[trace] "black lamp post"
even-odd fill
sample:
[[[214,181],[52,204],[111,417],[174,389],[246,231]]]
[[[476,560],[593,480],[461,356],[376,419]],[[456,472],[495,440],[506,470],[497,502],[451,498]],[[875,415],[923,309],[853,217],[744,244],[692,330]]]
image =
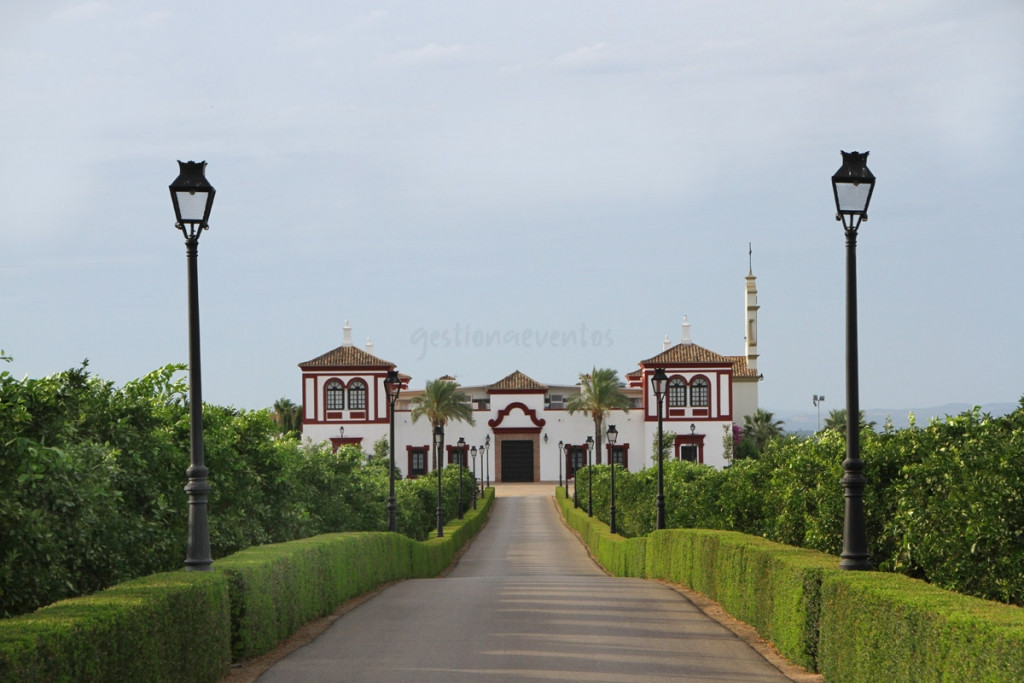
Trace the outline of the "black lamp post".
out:
[[[435,458],[437,473],[437,509],[436,513],[437,521],[437,537],[443,537],[444,515],[442,504],[442,474],[443,466],[442,453],[444,438],[444,430],[442,425],[439,424],[434,426],[433,438],[435,453]]]
[[[559,459],[559,486],[562,487],[563,483],[563,479],[562,475],[564,462],[564,442],[560,440],[558,443]],[[568,474],[566,470],[565,485],[564,489],[566,497],[568,497]]]
[[[666,529],[664,489],[663,484],[663,408],[664,400],[667,389],[668,378],[664,368],[657,368],[651,380],[657,403],[657,414],[658,424],[656,449],[657,453],[657,464],[658,468],[657,479],[656,514],[656,529]]]
[[[387,505],[388,515],[388,529],[393,532],[397,532],[397,508],[395,490],[395,405],[401,390],[401,380],[396,370],[392,369],[388,373],[384,381],[385,390],[389,401],[390,433],[389,451],[390,457],[389,490],[389,497]]]
[[[464,437],[460,437],[456,445],[455,450],[459,468],[458,471],[459,480],[458,484],[457,501],[458,519],[463,519],[464,513],[462,499],[462,489],[464,466],[464,455],[466,444]]]
[[[491,442],[490,433],[485,438],[485,453],[484,457],[485,465],[485,469],[486,487],[489,488],[490,486],[489,473],[489,464],[490,460],[489,455],[489,447]]]
[[[208,229],[208,220],[216,191],[205,178],[205,162],[179,162],[179,175],[169,187],[176,219],[175,227],[181,231],[185,238],[188,273],[190,412],[190,466],[187,471],[188,483],[185,488],[189,501],[188,537],[185,563],[187,571],[212,571],[208,516],[208,497],[210,490],[207,468],[204,461],[200,339],[197,258],[198,240],[202,231]]]
[[[594,443],[593,436],[588,436],[586,440],[587,450],[588,487],[588,516],[593,517],[592,494],[592,475],[591,458],[593,453]]]
[[[473,497],[473,510],[477,509],[477,494],[478,490],[476,472],[476,465],[477,447],[473,446],[470,450],[473,465],[472,467]]]
[[[843,166],[831,177],[837,211],[836,219],[842,221],[846,237],[847,257],[846,307],[847,311],[846,407],[847,415],[847,441],[846,458],[843,463],[844,475],[841,481],[845,492],[844,532],[840,568],[846,570],[872,570],[869,559],[865,527],[863,498],[866,479],[863,473],[864,463],[860,458],[859,437],[860,430],[856,275],[856,246],[857,234],[861,221],[867,220],[867,212],[876,179],[866,165],[868,153],[842,152]]]
[[[609,445],[609,462],[611,470],[610,483],[610,533],[616,534],[615,482],[615,464],[614,451],[618,433],[615,425],[609,425],[606,434],[607,442]]]
[[[573,471],[574,489],[573,501],[575,510],[579,508],[578,491],[578,460],[582,459],[578,449],[578,447],[572,447],[570,453],[571,463]],[[566,486],[568,483],[568,470],[566,476]]]

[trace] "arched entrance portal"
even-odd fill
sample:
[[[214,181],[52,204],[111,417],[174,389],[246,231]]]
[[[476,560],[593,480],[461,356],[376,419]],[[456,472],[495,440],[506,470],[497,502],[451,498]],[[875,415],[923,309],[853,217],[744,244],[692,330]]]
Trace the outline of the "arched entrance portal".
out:
[[[497,482],[529,482],[540,481],[540,435],[546,421],[537,418],[536,411],[519,401],[509,404],[499,411],[495,419],[489,420],[488,424],[496,438],[494,461]]]

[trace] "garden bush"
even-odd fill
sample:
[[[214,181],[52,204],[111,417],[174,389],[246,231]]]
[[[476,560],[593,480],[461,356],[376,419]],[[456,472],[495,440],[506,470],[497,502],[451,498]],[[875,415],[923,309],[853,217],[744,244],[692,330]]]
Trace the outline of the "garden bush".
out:
[[[59,599],[86,594],[128,579],[181,567],[185,552],[188,512],[185,472],[189,465],[189,415],[183,365],[168,365],[121,387],[91,375],[86,365],[44,378],[16,380],[6,371],[0,373],[0,617],[24,614]],[[209,518],[212,555],[215,560],[251,546],[344,531],[387,530],[388,463],[349,446],[336,451],[283,435],[268,410],[252,411],[206,404],[204,408],[204,455],[210,474]],[[422,541],[436,525],[436,478],[397,481],[399,531]],[[456,518],[457,467],[443,471],[446,521]],[[473,478],[465,470],[462,483],[464,502],[472,504]]]
[[[871,560],[878,569],[898,572],[959,593],[1024,606],[1024,470],[1024,400],[1015,412],[995,419],[976,410],[899,431],[887,426],[880,434],[866,428],[861,435],[861,456],[866,465],[865,518]],[[721,470],[683,461],[665,462],[664,473],[667,524],[671,528],[705,528],[737,531],[789,545],[839,555],[842,549],[844,500],[842,484],[845,436],[827,429],[810,438],[784,437],[770,441],[758,459],[740,460]],[[617,531],[627,537],[642,537],[654,530],[657,468],[652,466],[635,473],[619,471],[616,477]],[[593,466],[594,513],[602,522],[609,522],[608,466]],[[588,495],[588,469],[577,472],[580,501],[585,505]]]

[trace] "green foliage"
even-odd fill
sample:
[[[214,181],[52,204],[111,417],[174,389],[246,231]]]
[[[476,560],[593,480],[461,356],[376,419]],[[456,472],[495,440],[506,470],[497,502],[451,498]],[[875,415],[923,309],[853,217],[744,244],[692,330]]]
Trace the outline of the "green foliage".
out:
[[[673,446],[677,435],[676,431],[663,431],[661,442],[661,451],[663,462],[668,462],[672,455]],[[658,461],[657,457],[658,451],[658,438],[656,434],[652,440],[652,452],[651,461],[655,467]]]
[[[159,682],[218,681],[227,673],[230,661],[264,653],[309,620],[334,610],[339,604],[388,581],[435,576],[448,566],[457,552],[481,527],[493,502],[494,489],[489,489],[479,507],[446,529],[446,537],[421,543],[388,532],[331,534],[294,542],[251,548],[218,561],[216,572],[168,572],[130,581],[91,596],[63,601],[24,616],[0,620],[0,680],[33,682],[68,681],[155,681]]]
[[[301,433],[302,427],[302,407],[287,398],[282,397],[273,405],[273,418],[280,428],[282,433],[286,435],[293,433],[297,435]]]
[[[50,683],[54,681],[148,681],[172,683],[195,681],[216,682],[228,673],[230,660],[230,619],[227,577],[216,572],[187,573],[183,571],[153,575],[128,582],[87,597],[58,602],[31,614],[0,621],[0,680],[24,683]]]
[[[759,408],[753,416],[749,415],[744,416],[743,439],[741,443],[748,443],[748,448],[752,448],[752,455],[748,449],[742,457],[757,457],[763,452],[768,442],[781,436],[783,421],[774,419],[773,413]]]
[[[168,365],[119,388],[89,374],[84,366],[40,379],[14,380],[7,371],[0,373],[0,617],[22,614],[62,598],[86,594],[131,578],[179,568],[183,561],[187,535],[188,503],[184,488],[189,460],[189,421],[186,384],[182,365]],[[301,444],[296,436],[283,435],[272,411],[249,411],[206,404],[204,408],[204,451],[211,489],[209,501],[211,547],[215,559],[254,545],[279,542],[331,532],[383,530],[387,529],[388,459],[370,458],[352,446],[333,453],[324,445]],[[399,530],[414,539],[425,539],[435,522],[436,496],[426,482],[396,481]],[[455,519],[456,473],[445,489],[447,519]],[[472,484],[467,473],[463,495],[471,502]]]
[[[846,409],[835,409],[830,411],[826,419],[823,430],[829,430],[837,432],[845,436],[847,428],[847,414]],[[859,421],[861,432],[866,428],[874,430],[877,422],[871,421],[866,421],[864,412],[862,409],[859,413]]]
[[[590,415],[594,423],[594,449],[597,464],[601,463],[603,450],[602,446],[603,438],[602,424],[605,417],[613,410],[621,410],[628,413],[631,399],[622,392],[625,386],[613,368],[595,368],[588,374],[580,374],[580,392],[570,397],[566,406],[569,413],[582,412]]]
[[[1018,411],[996,419],[975,410],[918,428],[875,432],[865,423],[861,435],[861,457],[866,464],[865,513],[871,560],[880,569],[899,572],[957,592],[1016,605],[1024,605],[1024,479],[1024,399]],[[846,445],[845,434],[828,428],[809,440],[782,436],[767,440],[758,459],[738,459],[723,470],[676,460],[664,464],[667,526],[671,527],[731,530],[764,537],[781,543],[837,555],[842,551],[844,500],[841,482]],[[621,535],[637,538],[653,531],[655,523],[656,467],[634,473],[620,472],[616,478],[617,528]],[[609,505],[607,468],[594,468],[594,515],[607,523]],[[585,468],[577,478],[581,501],[587,501],[588,476]]]
[[[422,417],[426,418],[433,427],[439,426],[444,427],[450,420],[463,421],[470,425],[475,424],[469,396],[458,390],[458,385],[451,381],[438,379],[428,381],[423,393],[412,398],[410,402],[412,419],[414,423]]]
[[[612,575],[666,580],[701,593],[719,603],[731,615],[751,625],[790,660],[823,673],[826,680],[878,681],[919,680],[1011,681],[1024,678],[1024,615],[1018,608],[960,595],[902,576],[877,572],[840,572],[836,557],[771,542],[756,536],[728,531],[697,529],[669,529],[629,540],[609,533],[606,525],[574,507],[559,487],[554,495],[568,525],[577,531],[594,556]]]

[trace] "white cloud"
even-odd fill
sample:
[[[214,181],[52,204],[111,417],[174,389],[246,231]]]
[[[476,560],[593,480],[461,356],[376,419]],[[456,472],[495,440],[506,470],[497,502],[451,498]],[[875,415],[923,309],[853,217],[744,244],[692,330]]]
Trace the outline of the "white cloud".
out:
[[[608,43],[600,42],[595,44],[578,48],[572,51],[558,56],[552,62],[552,66],[566,68],[591,68],[608,64],[612,60],[612,55],[608,48]]]
[[[63,9],[55,11],[51,14],[52,18],[61,21],[77,22],[93,19],[106,13],[110,9],[109,3],[97,0],[70,6]]]
[[[440,64],[452,63],[461,59],[467,54],[469,48],[463,44],[445,45],[439,45],[435,43],[431,43],[419,48],[400,51],[392,55],[392,61],[403,65]]]

